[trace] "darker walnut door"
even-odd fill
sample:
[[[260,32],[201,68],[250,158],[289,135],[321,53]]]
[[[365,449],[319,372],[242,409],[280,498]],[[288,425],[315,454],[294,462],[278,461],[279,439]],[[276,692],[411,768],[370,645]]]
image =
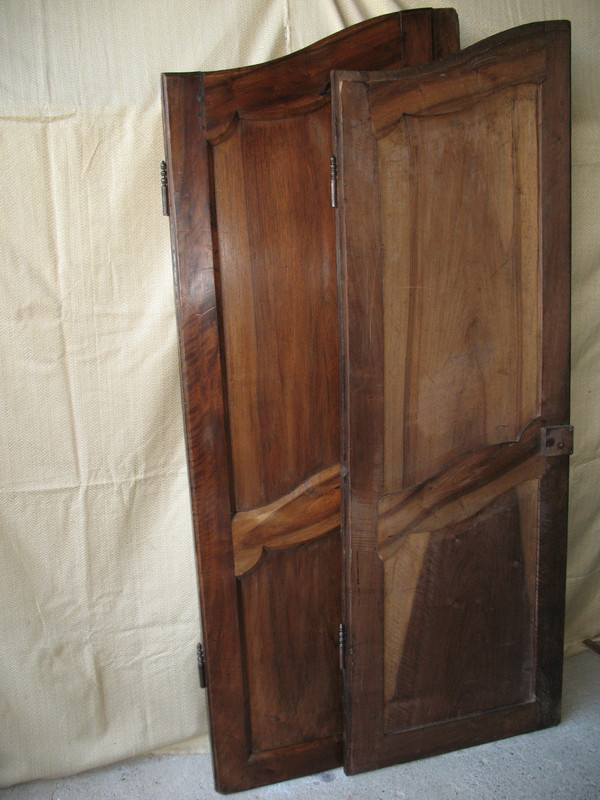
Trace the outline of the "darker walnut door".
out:
[[[333,90],[339,182],[339,262],[343,349],[344,511],[346,576],[345,764],[353,773],[529,730],[557,722],[560,708],[568,463],[571,441],[569,419],[569,23],[539,23],[504,33],[436,64],[396,73],[337,73]]]
[[[206,655],[209,709],[216,783],[221,791],[239,790],[337,766],[342,760],[342,678],[338,663],[338,629],[342,615],[343,559],[340,532],[340,479],[339,345],[334,213],[330,201],[331,109],[330,69],[392,69],[424,63],[458,50],[458,21],[452,10],[403,12],[363,23],[277,62],[237,70],[163,76],[163,98],[185,426]]]

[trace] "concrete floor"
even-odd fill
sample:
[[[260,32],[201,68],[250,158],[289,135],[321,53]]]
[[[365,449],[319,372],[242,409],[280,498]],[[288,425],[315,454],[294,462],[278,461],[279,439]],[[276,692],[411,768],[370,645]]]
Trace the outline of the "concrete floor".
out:
[[[563,721],[558,727],[433,758],[348,778],[341,769],[235,795],[240,800],[362,800],[452,800],[600,800],[600,655],[589,650],[566,661],[563,700]],[[210,756],[187,756],[143,757],[61,780],[37,781],[0,791],[0,800],[177,800],[206,800],[222,797],[213,790]]]

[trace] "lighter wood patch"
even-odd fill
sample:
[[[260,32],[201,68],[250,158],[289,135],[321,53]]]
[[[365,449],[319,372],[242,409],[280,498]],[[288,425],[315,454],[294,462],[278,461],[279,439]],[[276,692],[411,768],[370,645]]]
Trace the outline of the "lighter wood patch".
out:
[[[340,525],[340,468],[338,463],[309,478],[289,493],[270,504],[250,511],[240,512],[234,516],[232,523],[235,574],[238,578],[256,566],[264,550],[280,550],[306,543],[325,535]]]

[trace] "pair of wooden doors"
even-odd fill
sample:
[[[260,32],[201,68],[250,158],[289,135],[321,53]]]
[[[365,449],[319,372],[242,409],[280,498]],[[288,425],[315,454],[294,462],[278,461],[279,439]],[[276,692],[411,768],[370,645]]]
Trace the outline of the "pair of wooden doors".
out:
[[[198,564],[215,779],[219,791],[235,791],[337,766],[353,773],[537,728],[558,721],[561,685],[569,429],[569,23],[543,23],[522,27],[458,53],[458,21],[453,10],[403,12],[363,23],[274,63],[221,72],[163,76],[163,99],[185,427]]]

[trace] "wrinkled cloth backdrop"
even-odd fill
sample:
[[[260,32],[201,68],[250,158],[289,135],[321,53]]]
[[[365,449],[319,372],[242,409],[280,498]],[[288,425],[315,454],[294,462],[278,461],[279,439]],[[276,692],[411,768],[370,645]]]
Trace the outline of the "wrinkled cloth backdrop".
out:
[[[459,14],[463,47],[514,25],[540,19],[569,18],[573,26],[573,418],[577,450],[572,458],[567,630],[567,654],[579,650],[582,638],[600,633],[600,493],[597,479],[600,450],[600,260],[599,256],[600,114],[600,4],[595,0],[458,0],[454,3],[372,0],[174,0],[161,4],[148,0],[4,0],[0,5],[0,644],[0,785],[67,774],[194,738],[186,747],[207,750],[207,720],[194,662],[199,620],[178,377],[177,347],[168,223],[161,213],[159,166],[163,153],[159,73],[230,68],[276,58],[368,17],[410,7],[454,5]]]

